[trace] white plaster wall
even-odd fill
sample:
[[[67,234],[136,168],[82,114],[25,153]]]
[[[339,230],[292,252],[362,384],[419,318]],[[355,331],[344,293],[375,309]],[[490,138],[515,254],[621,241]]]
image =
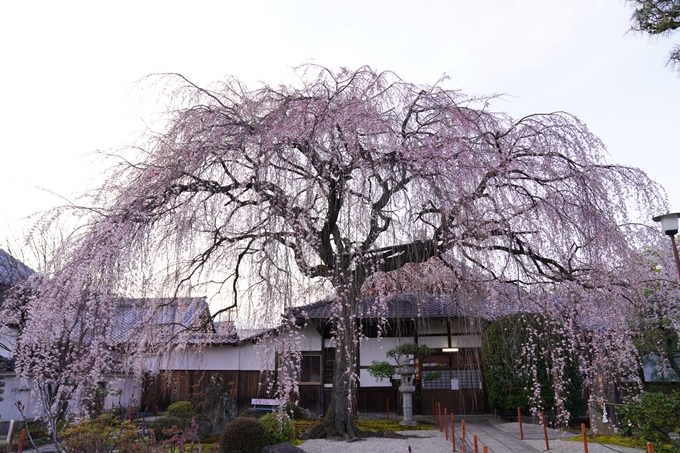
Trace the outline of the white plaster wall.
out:
[[[149,357],[147,361],[147,368],[151,371],[156,373],[162,370],[249,370],[254,371],[274,369],[276,352],[273,338],[266,338],[261,340],[261,344],[247,343],[236,346],[232,345],[209,346],[201,349],[189,347],[180,352],[176,352],[172,356],[164,355],[160,357]],[[309,326],[302,329],[300,333],[299,346],[301,351],[321,351],[322,345],[322,338],[315,327]]]
[[[386,352],[402,343],[413,343],[413,338],[409,337],[400,338],[390,337],[385,337],[380,340],[376,338],[362,338],[360,344],[360,366],[370,366],[374,360],[377,361],[387,361],[396,366],[396,362],[392,359],[386,359]]]
[[[361,388],[362,387],[393,387],[389,379],[384,379],[381,381],[373,377],[369,374],[367,369],[360,369],[359,378]]]
[[[457,336],[452,336],[451,341],[451,347],[466,348],[470,348],[474,347],[477,348],[482,347],[482,335],[459,335]]]
[[[447,336],[431,336],[426,337],[418,337],[418,343],[422,345],[426,345],[431,348],[435,349],[439,349],[448,347],[448,341]]]
[[[667,365],[663,359],[655,354],[647,354],[642,357],[642,366],[645,379],[648,382],[676,382],[680,381],[671,368]]]
[[[132,376],[122,376],[110,375],[103,378],[110,394],[104,398],[104,408],[106,411],[111,410],[113,406],[122,406],[124,409],[130,406],[139,407],[141,399],[142,388],[142,384],[140,380],[136,379]]]
[[[322,345],[322,338],[314,326],[307,326],[300,331],[303,337],[300,343],[301,351],[321,351]]]
[[[169,357],[149,358],[148,367],[153,372],[160,370],[252,370],[257,371],[262,369],[272,370],[274,366],[275,350],[265,344],[261,347],[252,343],[248,343],[237,346],[225,345],[208,347],[204,349],[188,348]]]
[[[18,421],[22,419],[21,415],[16,406],[16,402],[20,400],[25,407],[24,414],[30,419],[44,414],[36,393],[30,391],[35,387],[35,381],[31,379],[27,381],[27,385],[22,385],[21,380],[12,373],[6,373],[2,379],[5,384],[2,396],[4,400],[0,402],[0,422],[6,422],[13,419]]]
[[[447,334],[447,327],[445,322],[440,320],[426,320],[421,321],[418,325],[418,329],[419,333],[424,334]]]
[[[451,337],[451,347],[458,348],[465,348],[482,347],[482,335],[455,335]],[[419,337],[419,344],[425,344],[431,348],[438,349],[449,347],[448,343],[447,336],[433,336],[431,337]]]
[[[0,337],[0,357],[4,357],[7,358],[12,356],[12,352],[15,347],[17,335],[17,329],[7,329]]]
[[[30,419],[43,415],[42,405],[37,394],[35,379],[29,379],[26,384],[22,385],[21,380],[13,374],[5,374],[3,379],[5,392],[1,395],[4,399],[0,404],[0,422],[5,422],[13,419],[19,421],[22,417],[16,406],[16,402],[20,401],[25,406],[24,414]],[[131,376],[124,376],[109,375],[102,378],[107,384],[108,390],[121,389],[120,395],[105,397],[104,406],[105,410],[110,410],[112,406],[120,404],[124,407],[131,405],[138,406],[141,399],[141,382]]]

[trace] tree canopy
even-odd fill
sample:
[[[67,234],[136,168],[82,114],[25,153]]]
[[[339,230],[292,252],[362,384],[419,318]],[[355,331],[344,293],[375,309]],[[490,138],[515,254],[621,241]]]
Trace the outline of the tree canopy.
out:
[[[520,305],[527,311],[543,311],[557,319],[568,316],[574,329],[590,330],[596,339],[581,367],[585,373],[603,373],[613,359],[625,369],[637,363],[628,333],[627,314],[645,299],[639,282],[663,276],[651,276],[639,247],[660,241],[658,231],[643,224],[666,207],[663,193],[641,170],[607,163],[604,146],[575,116],[562,112],[530,115],[517,120],[489,109],[493,98],[471,98],[441,85],[416,85],[390,72],[377,72],[366,66],[353,71],[309,65],[298,68],[294,84],[247,89],[236,77],[203,89],[177,73],[153,77],[169,104],[161,132],[151,132],[112,170],[85,209],[66,209],[59,215],[82,215],[82,223],[55,257],[52,268],[34,283],[35,296],[21,307],[30,314],[18,340],[19,371],[40,373],[47,381],[69,379],[83,386],[114,365],[105,320],[121,295],[154,296],[183,296],[210,291],[230,297],[231,306],[243,307],[249,299],[263,312],[272,313],[329,292],[335,296],[334,333],[336,339],[334,399],[326,418],[329,434],[355,436],[348,403],[355,381],[356,335],[353,316],[362,285],[374,274],[390,272],[437,257],[447,271],[431,278],[447,279],[458,300],[474,312],[482,305],[500,317]],[[55,345],[45,332],[63,336],[76,322],[92,344],[58,375],[43,372]],[[155,336],[153,325],[147,321],[123,350],[128,366],[139,369]],[[180,337],[159,347],[170,347],[190,337]]]
[[[526,411],[533,408],[540,408],[562,417],[585,414],[587,409],[585,394],[583,390],[583,377],[579,372],[579,367],[575,360],[579,355],[573,346],[579,342],[563,335],[563,326],[544,316],[534,313],[519,313],[498,319],[492,323],[484,333],[483,343],[484,370],[487,386],[487,393],[491,407],[512,412],[517,406]],[[543,341],[537,341],[530,337],[541,337]],[[559,383],[557,389],[553,382]],[[552,360],[556,352],[558,357]]]
[[[680,27],[680,1],[676,0],[628,0],[635,5],[635,10],[632,16],[632,29],[654,35],[660,35],[669,34]],[[680,68],[680,46],[675,46],[671,52],[668,59],[668,65],[676,68]]]

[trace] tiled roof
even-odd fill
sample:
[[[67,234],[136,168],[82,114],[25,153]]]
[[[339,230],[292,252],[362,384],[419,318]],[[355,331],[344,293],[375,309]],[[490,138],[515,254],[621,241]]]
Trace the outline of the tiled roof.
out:
[[[0,248],[0,285],[11,286],[29,277],[33,272],[33,270]]]
[[[494,319],[500,316],[518,311],[518,307],[507,304],[498,304],[487,301],[479,301],[463,303],[457,301],[455,296],[447,294],[426,294],[399,293],[381,297],[365,297],[360,299],[357,304],[357,317],[363,319],[376,319],[380,318],[393,319],[419,319],[465,317],[469,316],[487,319]],[[324,299],[308,305],[294,308],[293,311],[296,316],[308,319],[333,319],[334,300],[330,299]]]
[[[207,338],[212,338],[212,326],[209,319],[210,313],[205,297],[191,298],[121,299],[111,324],[109,343],[115,344],[130,341],[135,337],[135,332],[139,329],[144,329],[149,323],[153,323],[155,328],[160,328],[159,337],[172,341],[178,334],[189,329],[197,329],[191,335],[190,342],[200,342]],[[236,343],[238,339],[234,331],[234,335],[218,335],[213,339],[220,343]]]

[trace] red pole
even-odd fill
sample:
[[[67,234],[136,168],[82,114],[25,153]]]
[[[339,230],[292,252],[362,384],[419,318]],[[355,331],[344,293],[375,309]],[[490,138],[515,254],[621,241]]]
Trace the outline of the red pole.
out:
[[[466,440],[465,431],[465,421],[464,418],[461,422],[462,435],[461,439],[462,443],[462,453],[465,453],[465,444]]]
[[[650,442],[648,442],[647,445],[647,449],[648,453],[654,453],[654,448],[652,443]]]
[[[389,409],[389,398],[387,398],[386,401],[386,406],[387,420],[391,419],[390,418]]]
[[[444,419],[445,435],[445,440],[448,441],[449,439],[448,432],[449,434],[448,425],[447,408],[444,408],[444,416],[443,421]]]
[[[440,432],[443,432],[443,427],[441,415],[441,406],[440,402],[437,402],[438,421],[439,425]]]
[[[129,420],[132,424],[133,420],[134,414],[133,408],[131,405],[129,408]]]
[[[582,440],[583,440],[584,453],[588,453],[588,446],[586,432],[585,424],[583,422],[581,425]]]
[[[451,419],[451,434],[453,451],[455,452],[456,451],[456,447],[455,434],[454,414],[453,413],[450,415]]]
[[[521,410],[519,406],[517,408],[519,426],[520,434],[520,439],[522,440],[524,439],[523,434],[523,427],[522,423]]]
[[[22,429],[20,437],[20,440],[18,448],[18,453],[22,453],[26,434],[26,429]]]
[[[545,440],[546,446],[546,451],[550,450],[548,436],[547,431],[547,427],[545,422],[545,418],[544,411],[541,411],[541,415]]]
[[[485,444],[485,446],[483,446],[483,453],[488,453],[488,448]]]
[[[478,453],[478,440],[476,435],[473,436],[474,453]]]

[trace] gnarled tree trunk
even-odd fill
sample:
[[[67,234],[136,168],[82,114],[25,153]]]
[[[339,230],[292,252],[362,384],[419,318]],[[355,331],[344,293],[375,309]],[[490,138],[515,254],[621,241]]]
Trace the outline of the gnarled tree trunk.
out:
[[[353,422],[353,412],[356,394],[356,362],[358,343],[356,327],[356,307],[364,277],[350,283],[341,285],[338,290],[339,302],[334,328],[335,348],[335,354],[332,397],[322,424],[323,428],[311,434],[315,437],[341,437],[347,439],[358,438],[360,432]]]

